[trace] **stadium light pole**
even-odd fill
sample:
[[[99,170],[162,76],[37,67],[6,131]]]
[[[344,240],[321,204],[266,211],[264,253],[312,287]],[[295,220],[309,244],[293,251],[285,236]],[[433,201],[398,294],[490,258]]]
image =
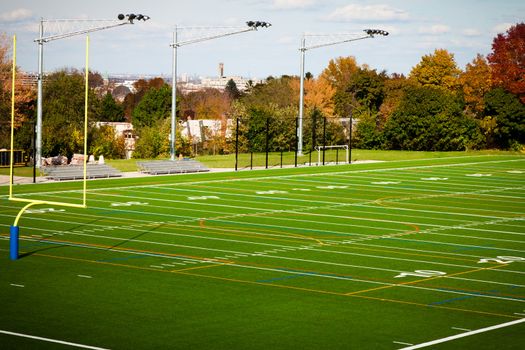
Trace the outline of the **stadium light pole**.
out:
[[[117,17],[119,22],[96,26],[92,26],[88,28],[48,36],[44,36],[44,22],[57,22],[94,23],[104,21],[106,22],[110,21],[115,22],[112,20],[86,20],[74,19],[48,20],[40,19],[39,28],[39,37],[33,41],[38,44],[38,65],[37,88],[37,110],[35,152],[34,162],[36,167],[41,168],[42,142],[42,100],[43,78],[43,45],[48,42],[67,38],[75,36],[103,30],[130,24],[134,24],[134,21],[145,21],[151,18],[147,15],[130,13],[132,14],[119,14]]]
[[[192,44],[211,40],[251,31],[256,31],[260,28],[267,28],[271,26],[270,23],[262,21],[246,21],[247,28],[233,29],[229,32],[210,34],[211,35],[191,39],[183,41],[178,41],[178,30],[183,28],[175,26],[175,29],[173,35],[173,42],[169,45],[173,48],[172,59],[172,97],[171,120],[170,149],[170,158],[173,162],[175,159],[176,135],[176,100],[177,78],[177,52],[179,47]]]
[[[304,96],[305,54],[308,50],[320,48],[364,39],[373,38],[377,35],[387,36],[389,34],[387,31],[375,29],[365,29],[363,35],[356,37],[349,38],[340,40],[327,42],[310,46],[306,46],[306,34],[304,34],[301,40],[301,46],[299,50],[301,54],[300,67],[300,92],[299,113],[297,133],[298,142],[297,151],[298,155],[303,155],[302,151],[303,147],[303,138],[302,134],[303,124],[304,102]]]

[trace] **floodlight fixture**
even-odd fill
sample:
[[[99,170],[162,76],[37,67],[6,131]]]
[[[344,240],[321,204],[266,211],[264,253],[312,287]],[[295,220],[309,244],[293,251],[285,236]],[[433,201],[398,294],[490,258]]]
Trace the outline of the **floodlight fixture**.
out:
[[[123,15],[125,14],[119,14],[117,18],[120,20],[125,20],[127,17],[127,21],[131,24],[135,23],[133,22],[134,20],[141,21],[145,21],[150,19],[150,16],[147,15],[130,13],[130,14]]]
[[[369,36],[374,37],[372,36],[376,35],[388,36],[390,34],[386,31],[377,29],[365,29],[364,32],[366,32]]]
[[[246,23],[248,27],[252,28],[253,30],[257,30],[257,28],[261,27],[263,28],[267,28],[271,26],[271,23],[262,21],[247,21]]]

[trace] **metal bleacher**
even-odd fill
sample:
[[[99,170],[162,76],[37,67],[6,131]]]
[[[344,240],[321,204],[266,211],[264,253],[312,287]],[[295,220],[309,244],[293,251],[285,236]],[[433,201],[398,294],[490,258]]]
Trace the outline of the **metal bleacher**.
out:
[[[84,170],[83,165],[69,165],[65,166],[47,166],[41,168],[44,173],[45,177],[51,180],[76,180],[84,178]],[[122,173],[116,169],[106,164],[87,164],[87,178],[90,179],[100,178],[121,177]]]
[[[184,159],[182,160],[175,160],[173,161],[169,160],[155,161],[141,162],[137,162],[137,166],[139,167],[139,171],[143,173],[147,173],[152,175],[167,174],[193,173],[196,172],[206,172],[210,170],[201,163],[195,160],[191,159]]]

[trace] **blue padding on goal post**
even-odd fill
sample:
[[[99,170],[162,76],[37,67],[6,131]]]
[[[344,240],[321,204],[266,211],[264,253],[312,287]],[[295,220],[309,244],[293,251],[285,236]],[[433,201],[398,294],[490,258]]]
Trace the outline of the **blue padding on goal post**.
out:
[[[18,259],[19,239],[19,227],[17,226],[12,226],[11,224],[10,229],[10,259],[12,260],[16,260]]]

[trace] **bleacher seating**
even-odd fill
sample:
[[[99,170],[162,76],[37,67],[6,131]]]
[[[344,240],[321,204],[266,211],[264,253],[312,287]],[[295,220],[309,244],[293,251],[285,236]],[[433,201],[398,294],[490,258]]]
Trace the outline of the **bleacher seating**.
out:
[[[59,181],[62,180],[78,180],[84,178],[84,170],[83,165],[69,165],[65,166],[49,166],[41,168],[46,178]],[[100,178],[121,177],[122,173],[116,169],[106,164],[87,164],[87,178],[90,179]]]
[[[137,166],[139,167],[139,171],[143,173],[147,173],[152,175],[167,174],[194,173],[192,172],[206,172],[210,170],[201,163],[195,160],[191,159],[184,159],[182,160],[173,160],[175,161],[167,160],[159,161],[137,162]]]

